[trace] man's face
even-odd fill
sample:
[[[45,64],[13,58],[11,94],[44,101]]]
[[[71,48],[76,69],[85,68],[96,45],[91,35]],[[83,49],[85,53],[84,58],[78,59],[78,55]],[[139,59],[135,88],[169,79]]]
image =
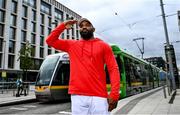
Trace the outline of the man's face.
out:
[[[81,37],[85,40],[88,40],[92,38],[93,36],[94,28],[89,22],[85,21],[84,21],[79,25],[80,29],[80,33]]]

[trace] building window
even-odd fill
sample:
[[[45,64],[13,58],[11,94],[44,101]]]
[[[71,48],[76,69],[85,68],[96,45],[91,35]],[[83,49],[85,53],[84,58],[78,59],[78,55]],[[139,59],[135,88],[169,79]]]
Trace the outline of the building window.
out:
[[[32,10],[32,21],[36,21],[36,11],[34,10]]]
[[[15,41],[11,41],[10,39],[9,44],[9,53],[14,53],[15,51]]]
[[[5,14],[5,12],[1,10],[0,11],[0,22],[4,22]]]
[[[27,6],[23,6],[22,9],[22,17],[27,17]]]
[[[23,0],[23,4],[24,3],[32,7],[36,8],[36,0]]]
[[[8,58],[8,68],[14,68],[14,55],[9,55]]]
[[[67,34],[69,34],[69,30],[67,30]]]
[[[51,19],[52,18],[48,17],[48,26],[51,27]]]
[[[35,57],[35,46],[31,46],[31,56],[34,57]]]
[[[16,26],[16,16],[15,15],[11,15],[11,24],[10,22],[11,26]]]
[[[3,46],[2,48],[3,44],[3,39],[0,39],[0,52],[4,51],[3,50]]]
[[[0,53],[0,68],[2,68],[2,53]]]
[[[44,24],[44,14],[40,14],[41,24]]]
[[[40,47],[40,57],[43,58],[44,56],[44,48]]]
[[[36,7],[36,0],[29,0],[30,6],[35,7]]]
[[[48,48],[48,55],[52,54],[52,50]]]
[[[5,0],[0,0],[0,8],[6,9],[5,8]]]
[[[41,35],[44,35],[44,26],[41,25],[40,27],[41,33]]]
[[[36,34],[33,34],[32,32],[31,37],[31,43],[34,44],[36,43]]]
[[[3,36],[4,34],[4,25],[2,24],[0,24],[0,36]]]
[[[26,42],[26,31],[21,31],[21,42]]]
[[[64,39],[64,33],[62,33],[61,36],[62,39]]]
[[[31,26],[32,28],[32,32],[36,32],[36,23],[32,22]]]
[[[66,20],[70,19],[69,18],[69,15],[67,13],[66,15]]]
[[[13,13],[17,13],[17,2],[13,0],[12,1],[11,12]]]
[[[48,34],[52,33],[51,32],[51,28],[48,28]]]
[[[58,23],[57,19],[56,21],[55,19],[55,27],[57,27]]]
[[[27,27],[27,20],[23,18],[22,19],[22,29],[25,29],[26,31]]]
[[[26,43],[21,43],[21,49],[24,49],[26,47]],[[25,53],[23,50],[22,54],[24,55]]]
[[[67,35],[67,39],[71,38],[69,36],[69,35]]]
[[[16,34],[16,29],[11,27],[10,30],[9,35],[9,39],[10,39],[13,40],[11,39],[15,40]]]
[[[41,63],[42,65],[43,60],[37,59],[34,60],[34,66],[35,64],[34,68],[35,70],[39,70]]]
[[[50,5],[46,3],[41,1],[41,11],[45,13],[50,15],[51,13],[51,6]]]
[[[74,36],[74,28],[71,29],[72,33],[72,36]]]
[[[59,51],[57,50],[55,50],[55,53],[59,53]]]
[[[56,19],[63,21],[63,12],[57,9],[55,9],[55,14],[54,14]]]
[[[76,37],[78,40],[79,36],[79,32],[80,31],[76,30]]]
[[[44,37],[42,35],[40,38],[40,46],[44,46]]]

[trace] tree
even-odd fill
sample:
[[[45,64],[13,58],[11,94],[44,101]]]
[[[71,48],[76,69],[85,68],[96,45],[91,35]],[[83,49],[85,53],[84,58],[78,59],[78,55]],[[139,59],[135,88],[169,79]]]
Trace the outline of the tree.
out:
[[[20,61],[20,69],[24,70],[23,71],[23,80],[27,81],[27,73],[30,68],[31,70],[31,68],[33,65],[33,61],[31,57],[31,54],[33,51],[29,42],[30,41],[26,41],[26,44],[22,47],[21,48],[18,55],[19,55],[18,60],[16,61]]]

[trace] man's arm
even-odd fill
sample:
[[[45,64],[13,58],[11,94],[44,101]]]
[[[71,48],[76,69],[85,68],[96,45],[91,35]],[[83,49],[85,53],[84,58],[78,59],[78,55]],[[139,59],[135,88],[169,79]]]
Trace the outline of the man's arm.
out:
[[[110,46],[108,44],[105,49],[105,62],[107,66],[110,78],[111,87],[111,91],[109,96],[108,99],[109,107],[109,111],[112,111],[115,107],[116,109],[117,103],[119,99],[120,93],[119,95],[120,85],[120,75],[117,63],[115,59],[114,55]]]
[[[53,48],[68,52],[69,48],[70,47],[72,42],[70,41],[72,40],[68,40],[58,39],[61,33],[66,29],[70,29],[74,23],[75,24],[77,21],[75,20],[70,20],[62,23],[54,29],[46,39],[46,43],[50,46],[55,47]]]

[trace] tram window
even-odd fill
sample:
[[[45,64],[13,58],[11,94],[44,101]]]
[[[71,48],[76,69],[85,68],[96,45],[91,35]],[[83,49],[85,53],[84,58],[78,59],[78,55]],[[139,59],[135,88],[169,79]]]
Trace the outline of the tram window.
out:
[[[108,70],[106,65],[105,69],[106,75],[106,84],[110,84],[110,80]]]
[[[123,68],[122,61],[119,55],[116,57],[116,59],[120,72],[122,73]]]
[[[121,72],[122,68],[123,70],[122,61],[118,55],[116,58],[116,61],[118,65],[120,71],[122,74],[122,70]],[[109,84],[110,84],[110,80],[108,70],[106,65],[105,69],[106,75],[106,83]]]
[[[131,86],[131,72],[130,59],[126,57],[124,57],[124,62],[126,75],[126,79],[128,84],[126,85]]]
[[[40,71],[38,75],[37,82],[36,84],[39,85],[48,85],[50,81],[53,74],[53,72],[57,63],[57,62],[59,58],[59,56],[55,56],[53,57],[49,57],[44,60],[41,66]]]
[[[68,64],[62,64],[62,62],[60,66],[57,70],[57,72],[53,80],[52,85],[68,85],[69,83],[70,68],[70,65]]]

